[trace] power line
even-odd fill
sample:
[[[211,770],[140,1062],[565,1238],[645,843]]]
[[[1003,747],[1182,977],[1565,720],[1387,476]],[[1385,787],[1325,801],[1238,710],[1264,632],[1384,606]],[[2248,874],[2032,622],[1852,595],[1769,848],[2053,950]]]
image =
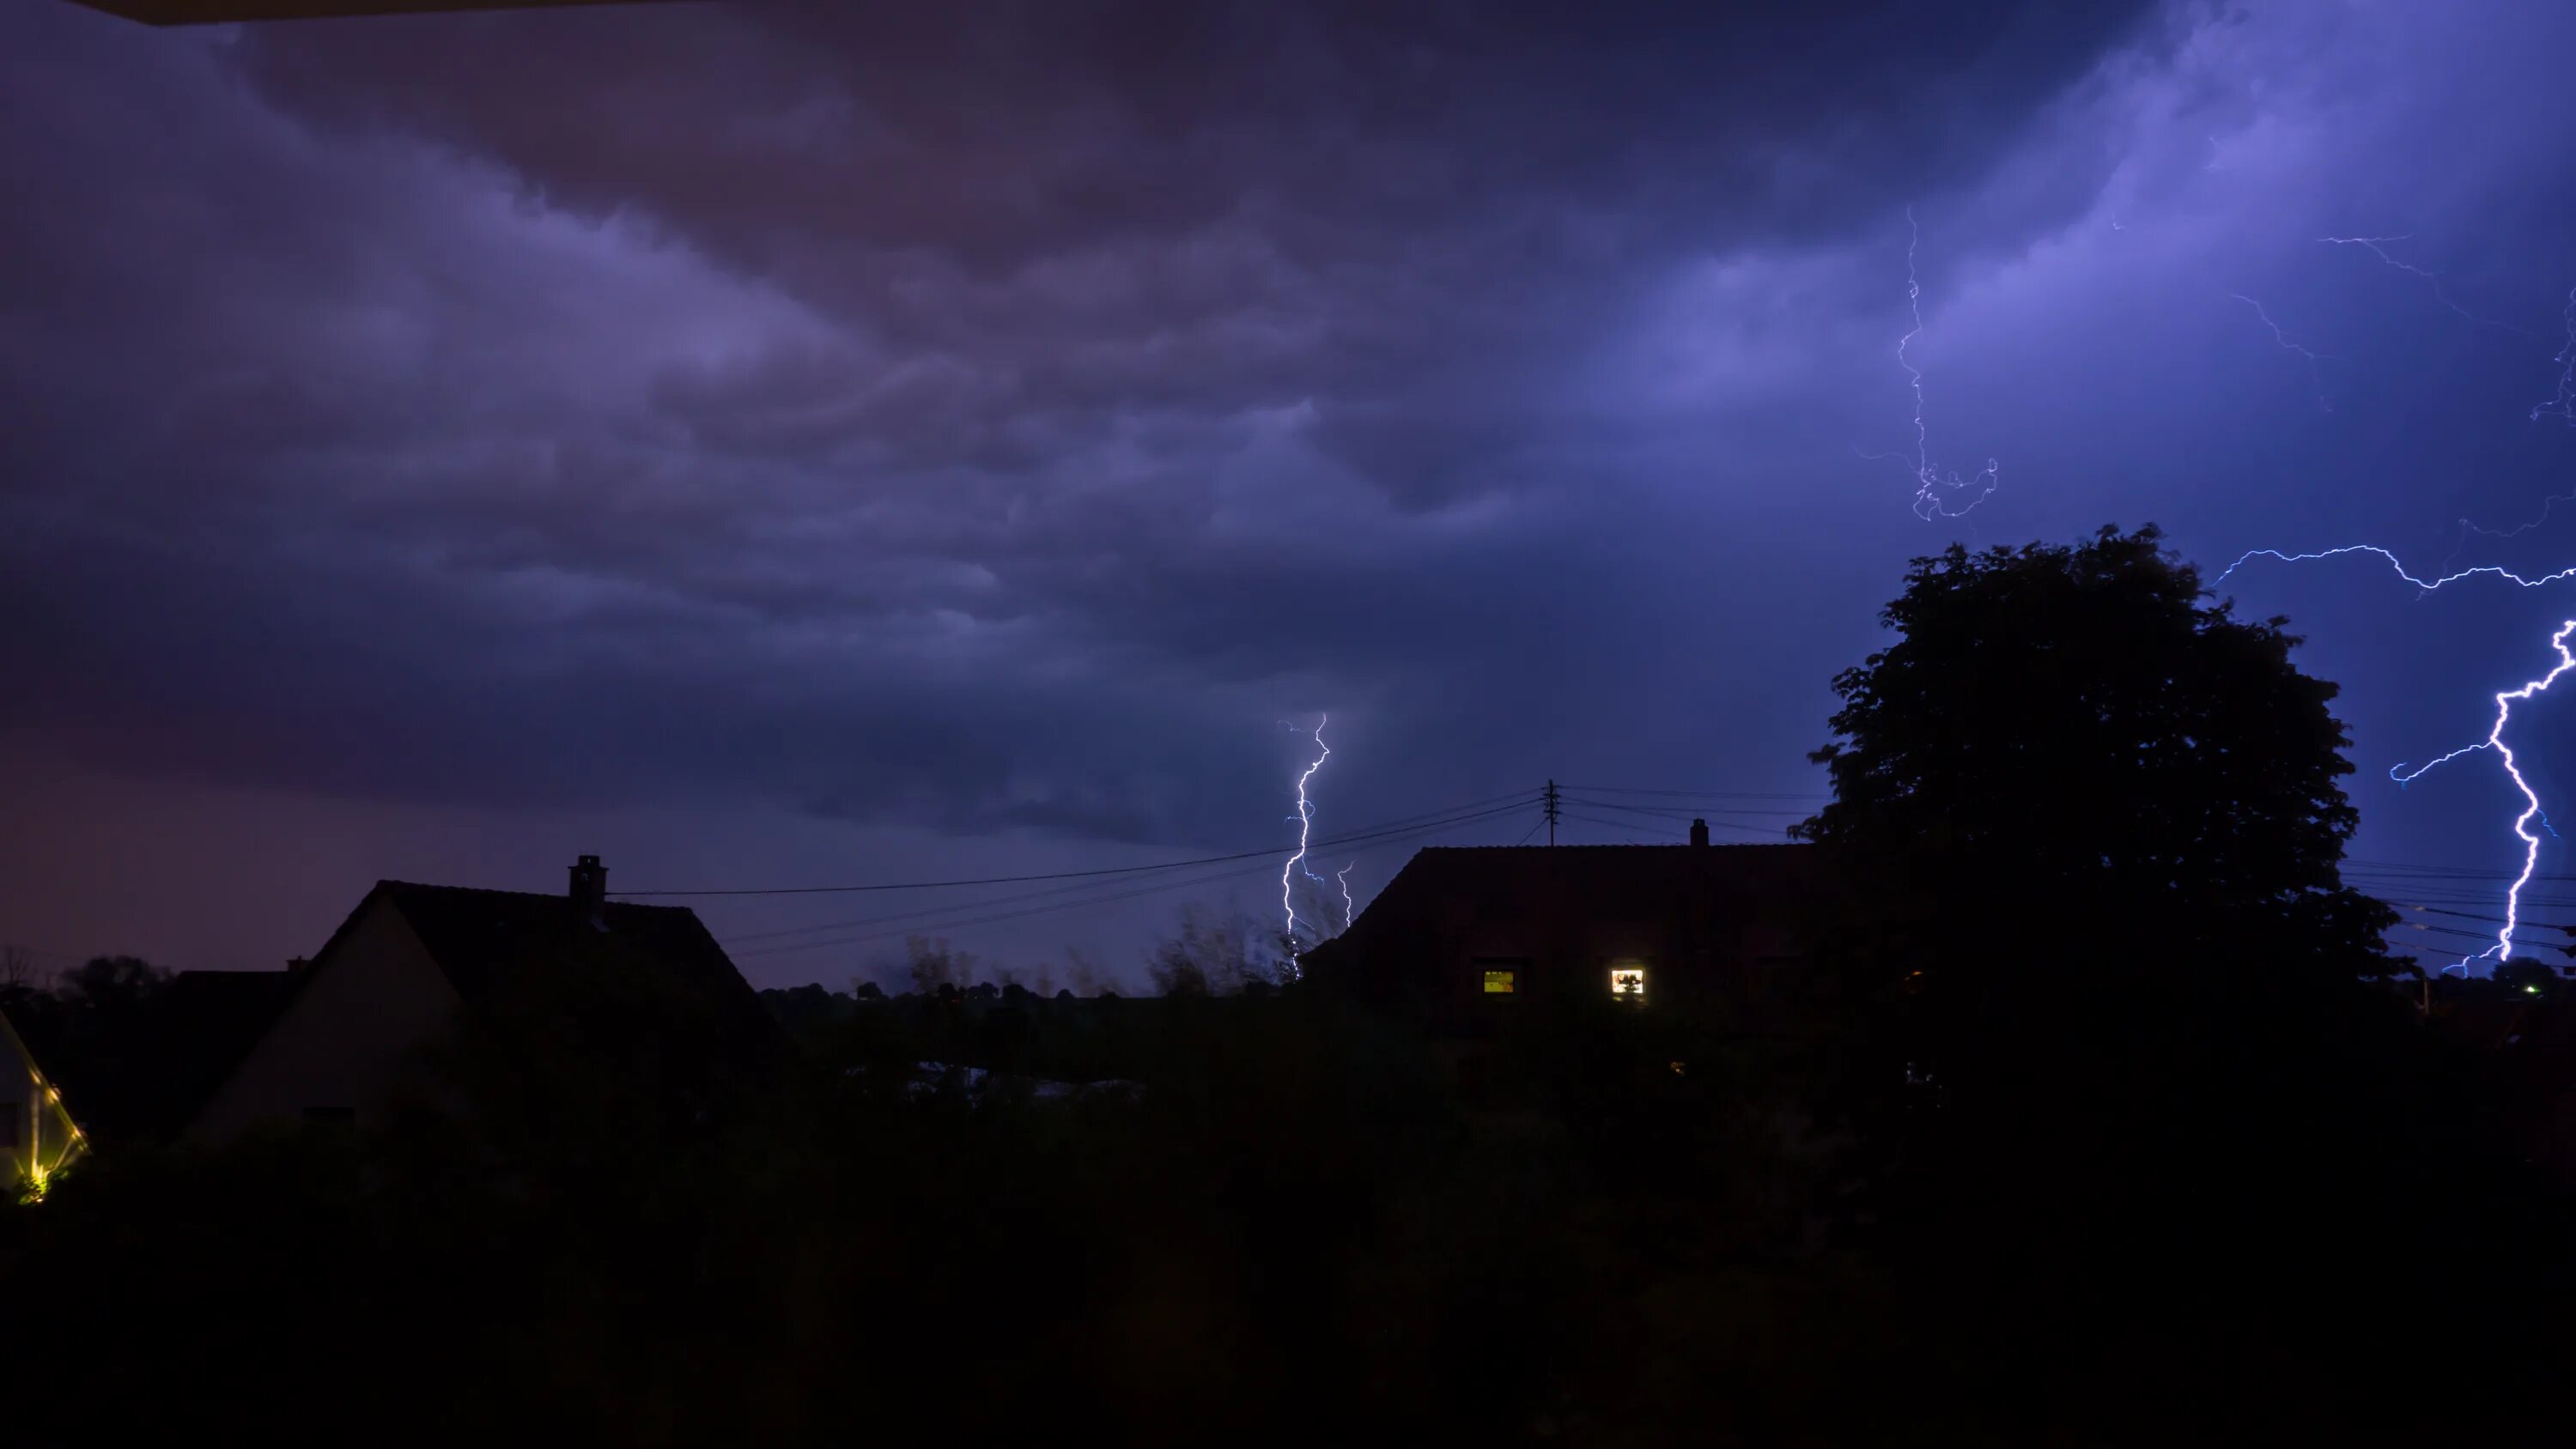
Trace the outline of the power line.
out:
[[[816,941],[782,943],[735,953],[743,958],[854,945],[911,934],[921,929],[958,929],[1120,901],[1191,887],[1266,870],[1267,861],[1257,865],[1239,866],[1187,879],[1160,881],[1134,889],[953,920],[916,923],[905,928]],[[1477,820],[1510,813],[1526,805],[1521,803],[1415,827],[1363,848],[1395,843],[1399,839],[1434,834]],[[967,903],[945,908],[950,911],[973,910],[1010,901],[1006,898],[994,901]],[[917,911],[879,918],[884,921],[940,913],[935,911]]]
[[[1670,839],[1676,832],[1666,827],[1658,827],[1585,815],[1567,810],[1561,818]]]
[[[1682,820],[1706,824],[1712,829],[1728,830],[1771,838],[1780,837],[1785,831],[1785,826],[1760,827],[1737,824],[1722,819],[1710,820],[1707,815],[1721,812],[1697,813],[1618,804],[1568,796],[1568,803],[1618,812],[1640,814],[1668,820]],[[1804,812],[1782,812],[1804,816]]]
[[[1686,807],[1634,805],[1608,801],[1584,799],[1568,794],[1567,800],[1600,808],[1681,820],[1733,817],[1753,817],[1802,819],[1812,815],[1812,811],[1801,809],[1775,809]]]
[[[922,907],[859,918],[849,918],[736,936],[731,941],[754,942],[882,924],[1076,894],[1122,883],[1116,880],[1091,879],[1072,884],[975,900]],[[1517,812],[1528,807],[1525,800],[1513,804],[1440,818],[1392,831],[1375,831],[1371,835],[1399,837]],[[1245,872],[1229,870],[1212,879]],[[1065,902],[1068,907],[1085,903],[1081,899]],[[1263,853],[1267,857],[1281,854],[1275,851]],[[1390,843],[1382,838],[1374,843]],[[1198,864],[1221,863],[1214,860]]]
[[[700,897],[870,893],[901,890],[956,888],[1128,875],[1277,856],[1291,853],[1280,846],[1215,856],[1133,866],[966,879],[825,886],[624,891],[610,893],[620,897]],[[1504,800],[1516,805],[1535,799],[1534,792],[1524,791],[1415,816],[1312,842],[1317,847],[1352,843],[1438,817]]]
[[[1832,798],[1829,794],[1821,792],[1746,792],[1702,791],[1573,785],[1562,787],[1567,790],[1596,794],[1654,796],[1693,799],[1799,800],[1823,800]]]
[[[2486,914],[2443,909],[2436,907],[2397,902],[2382,902],[2400,910],[2438,915],[2458,919],[2481,921],[2500,926],[2508,923],[2505,917]],[[2523,919],[2512,922],[2521,928],[2548,931],[2565,931],[2571,928],[2563,924]]]

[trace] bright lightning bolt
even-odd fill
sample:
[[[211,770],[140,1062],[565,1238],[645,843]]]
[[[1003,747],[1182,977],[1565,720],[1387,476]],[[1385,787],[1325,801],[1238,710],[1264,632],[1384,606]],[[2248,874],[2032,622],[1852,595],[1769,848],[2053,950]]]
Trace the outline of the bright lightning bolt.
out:
[[[2322,371],[2318,364],[2327,357],[2291,339],[2269,315],[2261,302],[2244,294],[2231,294],[2233,298],[2248,305],[2271,332],[2280,347],[2305,359],[2313,380],[2321,410],[2331,413],[2333,409],[2326,395]]]
[[[1355,860],[1338,871],[1334,878],[1340,890],[1345,908],[1343,928],[1347,933],[1355,917],[1355,906],[1347,882],[1347,875],[1356,864]]]
[[[1930,459],[1922,372],[1910,359],[1910,347],[1926,329],[1920,305],[1921,289],[1917,264],[1920,235],[1911,207],[1904,212],[1910,230],[1907,251],[1907,298],[1912,327],[1899,339],[1896,349],[1898,364],[1906,371],[1914,400],[1913,424],[1918,443],[1911,465],[1917,487],[1912,507],[1918,517],[1928,522],[1937,517],[1959,517],[1972,510],[1994,491],[1998,483],[1998,461],[1990,458],[1981,472],[1965,479],[1955,472],[1944,474]],[[1974,490],[1974,496],[1955,508],[1948,505],[1947,498]],[[1901,454],[1863,454],[1873,460],[1907,461]]]
[[[1296,783],[1297,818],[1300,828],[1298,849],[1282,867],[1282,897],[1285,920],[1285,937],[1291,977],[1295,975],[1298,938],[1292,879],[1307,855],[1312,820],[1312,803],[1307,792],[1308,783],[1329,757],[1331,750],[1324,744],[1323,733],[1329,715],[1321,715],[1313,732],[1313,738],[1320,752],[1298,777]]]
[[[2541,840],[2528,829],[2535,816],[2546,822],[2539,799],[2519,770],[2515,756],[2504,738],[2513,702],[2529,700],[2548,689],[2559,677],[2576,668],[2576,656],[2569,652],[2567,640],[2576,630],[2576,619],[2563,623],[2551,642],[2560,662],[2545,675],[2496,696],[2497,714],[2489,735],[2483,742],[2449,752],[2416,769],[2400,773],[2403,767],[2391,768],[2390,777],[2402,787],[2436,767],[2462,755],[2492,749],[2500,756],[2506,773],[2528,803],[2514,824],[2514,834],[2526,845],[2524,866],[2508,890],[2505,923],[2498,934],[2498,945],[2454,963],[2464,974],[2469,962],[2492,957],[2500,964],[2510,959],[2517,929],[2519,894],[2535,872]]]
[[[2287,563],[2307,562],[2355,554],[2369,554],[2385,559],[2402,580],[2428,593],[2460,580],[2476,576],[2491,576],[2503,579],[2524,588],[2534,588],[2576,577],[2576,566],[2530,579],[2498,566],[2477,566],[2426,580],[2409,573],[2395,553],[2374,545],[2351,545],[2311,553],[2289,554],[2269,549],[2250,550],[2213,579],[2213,586],[2224,581],[2247,562],[2256,558],[2268,558]]]
[[[2552,838],[2559,838],[2505,738],[2513,704],[2535,698],[2576,667],[2568,645],[2576,620],[2564,622],[2550,641],[2559,663],[2543,676],[2496,695],[2496,719],[2485,741],[2451,751],[2411,770],[2401,765],[2390,769],[2390,779],[2402,787],[2460,756],[2492,749],[2527,804],[2513,822],[2513,833],[2525,846],[2523,866],[2508,888],[2505,921],[2494,946],[2453,963],[2464,975],[2470,963],[2491,958],[2499,964],[2511,960],[2519,918],[2520,894],[2536,871],[2541,840],[2530,828],[2535,819]],[[2532,577],[2493,565],[2446,572],[2450,558],[2429,579],[2413,575],[2394,552],[2374,545],[2354,545],[2296,555],[2265,548],[2244,553],[2212,582],[2221,583],[2255,557],[2295,564],[2357,554],[2375,555],[2422,595],[2471,577],[2493,577],[2527,589],[2576,578],[2576,566]],[[2555,394],[2532,409],[2533,422],[2552,415],[2576,424],[2576,291],[2571,289],[2563,316],[2566,341],[2553,360],[2558,369]],[[2426,278],[2445,307],[2471,320],[2518,332],[2526,330],[2478,316],[2459,306],[2444,290],[2439,274],[2388,254],[2384,245],[2406,237],[2322,237],[2325,244],[2363,247],[2388,266]],[[2254,298],[2238,295],[2236,299],[2253,308],[2283,348],[2304,357],[2318,382],[2319,405],[2327,407],[2318,354],[2288,338]],[[2547,498],[2537,516],[2513,529],[2486,529],[2462,518],[2461,545],[2470,533],[2510,539],[2547,521],[2557,503],[2576,501],[2576,492]]]
[[[2452,299],[2445,288],[2440,273],[2400,260],[2384,249],[2385,244],[2411,240],[2410,235],[2367,237],[2325,237],[2319,239],[2320,244],[2362,247],[2389,267],[2423,278],[2429,282],[2436,297],[2445,307],[2461,317],[2481,325],[2528,335],[2526,329],[2473,313]]]

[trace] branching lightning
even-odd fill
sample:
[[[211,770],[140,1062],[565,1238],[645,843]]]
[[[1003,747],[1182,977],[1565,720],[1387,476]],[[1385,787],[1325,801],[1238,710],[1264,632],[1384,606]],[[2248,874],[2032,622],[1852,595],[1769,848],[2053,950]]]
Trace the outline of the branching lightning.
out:
[[[1329,715],[1321,715],[1312,736],[1320,752],[1296,779],[1296,816],[1299,828],[1298,848],[1282,867],[1282,898],[1285,921],[1285,946],[1291,978],[1295,975],[1298,950],[1298,925],[1293,899],[1293,876],[1302,866],[1308,852],[1313,809],[1307,786],[1332,753],[1322,737]]]
[[[2461,317],[2484,326],[2529,335],[2528,329],[2486,317],[2470,311],[2451,298],[2444,286],[2441,274],[2396,258],[2383,248],[2386,244],[2411,240],[2408,234],[2372,237],[2319,237],[2320,244],[2361,247],[2367,250],[2387,266],[2426,279],[2441,304]]]
[[[2499,964],[2511,959],[2518,922],[2519,893],[2535,873],[2541,841],[2528,827],[2536,817],[2547,827],[2540,800],[2521,773],[2511,747],[2503,738],[2513,704],[2547,691],[2558,678],[2576,668],[2576,655],[2570,655],[2567,640],[2576,630],[2576,619],[2564,622],[2550,642],[2560,661],[2545,675],[2496,696],[2496,720],[2486,740],[2443,755],[2410,771],[2401,766],[2390,769],[2390,778],[2402,787],[2444,763],[2469,753],[2492,750],[2499,755],[2507,775],[2526,801],[2526,808],[2514,822],[2514,834],[2526,845],[2524,865],[2507,892],[2505,923],[2498,933],[2498,945],[2463,958],[2452,967],[2465,973],[2470,962],[2492,957]]]
[[[2536,873],[2542,836],[2532,830],[2534,822],[2553,839],[2560,838],[2506,739],[2514,705],[2540,696],[2576,667],[2568,642],[2576,632],[2576,618],[2562,623],[2550,641],[2558,661],[2547,673],[2495,695],[2496,717],[2485,740],[2448,752],[2418,767],[2393,766],[2388,777],[2402,788],[2438,767],[2467,754],[2492,751],[2526,804],[2512,823],[2513,834],[2524,846],[2523,864],[2508,886],[2504,923],[2494,945],[2445,967],[2465,974],[2473,962],[2490,961],[2500,965],[2514,957],[2521,893]],[[2410,572],[2396,553],[2375,545],[2362,544],[2295,554],[2261,548],[2244,553],[2212,581],[2218,585],[2256,557],[2296,564],[2364,553],[2378,557],[2421,596],[2466,579],[2489,576],[2528,590],[2576,578],[2576,566],[2529,577],[2494,564],[2450,570],[2471,533],[2510,540],[2547,522],[2557,504],[2576,501],[2576,492],[2546,498],[2535,518],[2509,529],[2486,529],[2463,517],[2460,543],[2428,579]],[[2525,335],[2536,335],[2528,329],[2477,315],[2450,298],[2439,273],[2398,258],[2387,250],[2388,244],[2407,240],[2405,236],[2320,237],[2321,244],[2362,247],[2388,267],[2424,278],[2445,307],[2468,320]],[[2533,422],[2552,416],[2576,424],[2576,289],[2571,289],[2562,316],[2565,339],[2553,360],[2557,373],[2554,393],[2531,410]],[[2281,347],[2304,358],[2317,381],[2320,406],[2332,411],[2324,392],[2320,354],[2289,338],[2256,299],[2238,294],[2235,298],[2254,309]]]
[[[1922,371],[1910,360],[1910,348],[1925,329],[1920,303],[1921,289],[1918,270],[1919,226],[1910,207],[1904,212],[1910,230],[1907,251],[1907,298],[1912,327],[1897,341],[1896,358],[1907,374],[1914,401],[1913,425],[1918,444],[1910,463],[1916,484],[1913,511],[1923,520],[1964,515],[1990,496],[1998,484],[1999,462],[1991,457],[1979,473],[1964,478],[1956,472],[1944,473],[1932,462],[1929,450]],[[1900,454],[1863,454],[1873,460],[1909,461]],[[1973,492],[1966,502],[1953,507],[1948,499]]]
[[[2430,592],[2457,581],[2476,576],[2490,576],[2503,579],[2523,588],[2534,588],[2576,577],[2576,566],[2536,577],[2526,577],[2499,566],[2480,566],[2457,571],[2428,580],[2411,575],[2394,552],[2374,545],[2351,545],[2311,553],[2289,554],[2269,549],[2249,550],[2212,580],[2213,586],[2224,581],[2247,562],[2256,558],[2268,558],[2287,563],[2300,563],[2357,554],[2370,554],[2384,559],[2404,581],[2425,592]]]
[[[2566,340],[2554,360],[2560,369],[2554,396],[2535,406],[2530,417],[2536,422],[2545,416],[2555,416],[2576,424],[2576,289],[2571,289],[2563,316]]]
[[[2234,299],[2247,304],[2270,331],[2281,348],[2305,359],[2313,381],[2321,410],[2331,413],[2333,408],[2326,394],[2322,370],[2318,365],[2330,355],[2321,354],[2290,338],[2270,316],[2260,301],[2243,294],[2231,294]]]

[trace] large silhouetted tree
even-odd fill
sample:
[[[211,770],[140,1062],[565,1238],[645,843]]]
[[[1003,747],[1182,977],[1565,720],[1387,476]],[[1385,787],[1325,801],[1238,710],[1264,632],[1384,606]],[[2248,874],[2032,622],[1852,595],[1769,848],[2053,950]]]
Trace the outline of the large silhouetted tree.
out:
[[[2340,885],[2339,859],[2357,818],[2343,791],[2345,729],[2327,708],[2338,688],[2297,669],[2284,619],[2244,621],[2203,589],[2197,570],[2168,554],[2152,525],[2127,534],[2108,527],[2082,545],[1950,550],[1913,562],[1904,591],[1881,614],[1898,641],[1836,678],[1835,740],[1814,755],[1830,768],[1835,797],[1801,832],[1889,872],[1938,942],[1994,962],[2042,960],[2062,968],[2177,967],[2223,958],[2249,971],[2313,965],[2346,977],[2383,968],[2384,908]]]
[[[2341,884],[2338,862],[2357,820],[2344,792],[2346,731],[2329,710],[2337,687],[2300,671],[2284,619],[2242,620],[2147,528],[2062,545],[1949,551],[1917,561],[1881,618],[1896,638],[1835,681],[1830,805],[1802,826],[1850,883],[1825,978],[1849,986],[1857,1069],[1838,1078],[1889,1153],[1890,1205],[1939,1301],[1999,1336],[2118,1301],[2081,1351],[2037,1333],[2011,1355],[2013,1386],[2195,1347],[2220,1319],[2245,1342],[2289,1347],[2311,1371],[2368,1353],[2374,1324],[2495,1314],[2521,1271],[2443,1224],[2524,1203],[2510,1156],[2478,1141],[2489,1119],[2395,998],[2359,982],[2397,969],[2380,939],[2395,913]]]
[[[2393,914],[2340,882],[2339,858],[2357,818],[2343,791],[2345,730],[2328,708],[2338,689],[2299,670],[2284,619],[2240,620],[2149,527],[2067,545],[1949,551],[1913,562],[1903,591],[1881,614],[1896,640],[1835,680],[1834,740],[1814,755],[1830,768],[1835,799],[1799,831],[1839,855],[1856,895],[1841,915],[1840,980],[1891,1009],[1878,1018],[1953,1110],[1981,1101],[2017,1112],[2042,1099],[2074,1104],[2115,1079],[2210,1085],[2226,1077],[2211,1019],[2253,1020],[2257,999],[2295,1015],[2348,995],[2356,978],[2394,969],[2380,938]]]

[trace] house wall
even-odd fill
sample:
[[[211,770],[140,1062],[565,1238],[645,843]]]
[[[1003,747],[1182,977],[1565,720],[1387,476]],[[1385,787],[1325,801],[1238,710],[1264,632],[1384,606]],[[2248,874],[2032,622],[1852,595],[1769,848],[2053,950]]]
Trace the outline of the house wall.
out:
[[[380,1123],[423,1048],[454,1027],[462,1006],[447,979],[392,902],[378,896],[325,955],[306,969],[311,973],[282,1013],[190,1126],[187,1139],[201,1143],[224,1141],[256,1125],[300,1123],[312,1109],[349,1111],[360,1127]]]
[[[1611,968],[1634,963],[1647,971],[1646,1004],[1670,1009],[1717,1006],[1755,1026],[1771,997],[1805,961],[1801,944],[1762,901],[1678,900],[1665,910],[1594,911],[1591,903],[1571,894],[1559,900],[1537,895],[1482,913],[1462,900],[1426,900],[1409,919],[1373,935],[1364,953],[1343,960],[1363,996],[1407,998],[1449,1028],[1481,1032],[1511,1015],[1609,999]],[[1510,995],[1487,995],[1482,986],[1485,971],[1515,969],[1517,989]]]

